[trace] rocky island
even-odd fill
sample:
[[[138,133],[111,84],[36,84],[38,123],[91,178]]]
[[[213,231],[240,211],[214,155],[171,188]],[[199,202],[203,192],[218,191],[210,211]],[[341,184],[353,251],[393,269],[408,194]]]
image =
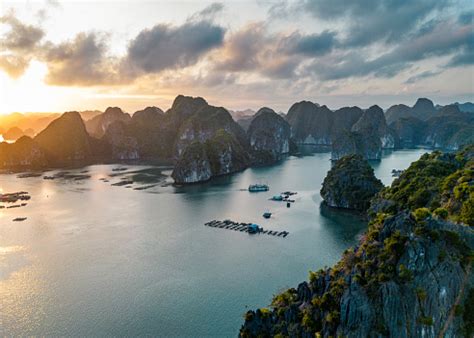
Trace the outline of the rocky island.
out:
[[[383,187],[382,182],[374,176],[374,171],[367,161],[363,159],[361,155],[348,155],[337,161],[330,170],[324,180],[321,191],[321,195],[327,205],[331,207],[349,209],[366,212],[370,205],[370,201]]]
[[[343,336],[354,337],[383,336],[402,337],[438,336],[471,337],[474,332],[474,290],[471,273],[474,244],[474,234],[472,228],[474,224],[474,146],[454,154],[445,154],[438,152],[425,155],[415,162],[389,187],[384,189],[371,203],[369,228],[358,245],[345,251],[340,261],[333,267],[310,273],[308,280],[275,296],[269,308],[248,311],[240,331],[240,337],[274,336],[317,337]]]

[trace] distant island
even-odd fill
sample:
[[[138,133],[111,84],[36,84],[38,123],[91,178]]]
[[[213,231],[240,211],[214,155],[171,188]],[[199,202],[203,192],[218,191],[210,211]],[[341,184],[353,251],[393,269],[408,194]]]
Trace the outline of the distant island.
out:
[[[356,107],[347,107],[332,111],[328,107],[307,101],[303,101],[293,104],[286,115],[265,107],[255,113],[250,110],[230,113],[226,108],[209,105],[204,98],[179,95],[166,112],[157,107],[148,107],[131,115],[122,111],[119,107],[109,107],[105,111],[67,112],[59,116],[53,114],[42,117],[37,114],[21,116],[14,114],[20,127],[12,125],[12,116],[5,135],[16,141],[0,143],[0,168],[20,171],[64,166],[131,161],[145,163],[164,163],[174,164],[173,177],[176,183],[187,184],[207,181],[213,177],[229,174],[253,166],[272,164],[282,159],[288,154],[298,153],[301,146],[308,145],[322,148],[331,152],[331,157],[334,161],[348,154],[357,154],[368,160],[380,160],[383,149],[397,149],[423,146],[434,149],[456,150],[467,144],[474,142],[474,113],[462,111],[468,104],[455,104],[436,108],[431,100],[421,98],[411,107],[400,105],[393,106],[385,112],[375,105],[366,110]],[[34,128],[44,128],[37,133]],[[235,121],[232,114],[239,119]]]

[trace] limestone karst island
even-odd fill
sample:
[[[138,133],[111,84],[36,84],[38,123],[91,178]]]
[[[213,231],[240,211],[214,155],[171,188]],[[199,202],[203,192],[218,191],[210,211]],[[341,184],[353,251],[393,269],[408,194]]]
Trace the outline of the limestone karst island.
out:
[[[0,337],[274,337],[278,338],[383,337],[474,337],[474,4],[468,0],[372,1],[279,0],[205,1],[130,0],[118,1],[6,0],[0,4]]]

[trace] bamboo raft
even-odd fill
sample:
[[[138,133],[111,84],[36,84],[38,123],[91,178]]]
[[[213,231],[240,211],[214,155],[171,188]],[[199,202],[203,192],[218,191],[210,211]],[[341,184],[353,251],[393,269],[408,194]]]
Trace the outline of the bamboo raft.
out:
[[[214,220],[204,224],[205,226],[236,231],[249,233],[249,226],[252,223],[240,223],[227,220],[222,221]],[[266,230],[259,226],[259,231],[253,234],[263,234],[280,237],[285,237],[290,233],[286,231],[282,231]]]

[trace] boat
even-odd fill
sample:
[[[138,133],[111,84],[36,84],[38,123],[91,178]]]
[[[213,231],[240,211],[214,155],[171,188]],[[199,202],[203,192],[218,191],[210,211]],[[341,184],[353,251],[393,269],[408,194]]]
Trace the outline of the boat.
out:
[[[269,186],[265,184],[251,184],[253,185],[249,185],[248,190],[250,192],[258,192],[267,191],[269,190]]]
[[[264,212],[263,215],[263,217],[269,219],[271,217],[272,213],[268,212]]]
[[[279,195],[273,195],[275,196],[271,197],[271,200],[276,201],[283,201],[283,196]]]
[[[253,223],[248,225],[248,233],[250,234],[254,234],[259,232],[260,230],[259,226],[256,224]]]

